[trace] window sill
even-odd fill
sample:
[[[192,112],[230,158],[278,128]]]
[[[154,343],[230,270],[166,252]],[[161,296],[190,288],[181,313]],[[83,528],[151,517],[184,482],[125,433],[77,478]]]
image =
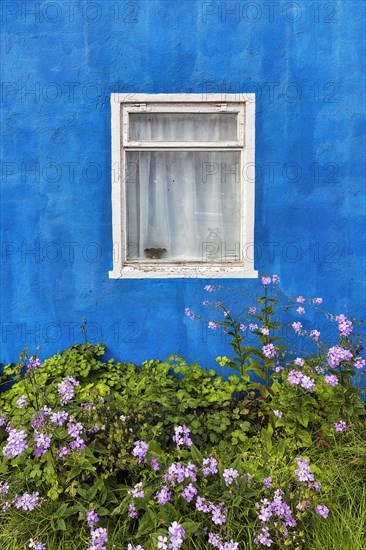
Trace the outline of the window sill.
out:
[[[114,279],[137,279],[160,278],[240,278],[258,278],[258,272],[251,267],[244,268],[242,265],[227,265],[223,266],[217,265],[211,265],[193,264],[187,265],[183,264],[179,265],[168,265],[137,264],[133,265],[126,265],[109,272],[109,278]]]

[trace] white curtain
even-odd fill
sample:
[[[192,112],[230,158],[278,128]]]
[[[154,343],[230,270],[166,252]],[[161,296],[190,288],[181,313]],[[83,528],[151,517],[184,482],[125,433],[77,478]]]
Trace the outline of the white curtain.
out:
[[[142,151],[126,152],[127,169],[126,174],[127,206],[127,236],[130,259],[148,259],[202,261],[239,260],[240,234],[240,153],[236,151],[183,151]],[[215,114],[200,115],[199,122],[196,115],[156,114],[137,117],[131,129],[131,138],[149,141],[215,141],[230,139],[236,130],[236,119]]]

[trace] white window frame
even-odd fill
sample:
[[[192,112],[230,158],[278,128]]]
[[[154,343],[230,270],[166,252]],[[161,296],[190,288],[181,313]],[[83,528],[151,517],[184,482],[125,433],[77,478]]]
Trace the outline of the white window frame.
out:
[[[244,98],[235,94],[133,94],[111,93],[112,163],[112,223],[113,245],[113,269],[109,273],[109,278],[117,279],[134,278],[258,278],[258,273],[254,268],[254,259],[246,257],[244,253],[248,246],[254,251],[254,217],[255,195],[254,169],[255,165],[255,94],[246,94]],[[127,261],[127,233],[125,163],[125,153],[129,150],[176,150],[183,147],[187,150],[213,150],[217,149],[240,150],[241,154],[240,180],[241,204],[245,211],[241,211],[241,262],[177,261],[166,261],[146,259]],[[129,140],[128,112],[167,112],[176,113],[189,112],[210,113],[208,112],[239,112],[238,121],[238,141],[208,142],[202,146],[202,142],[146,142]]]

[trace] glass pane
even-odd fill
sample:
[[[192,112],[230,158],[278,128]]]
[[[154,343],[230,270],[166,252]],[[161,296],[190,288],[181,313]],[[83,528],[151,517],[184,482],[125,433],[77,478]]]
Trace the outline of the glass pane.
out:
[[[227,262],[240,261],[240,210],[240,151],[143,151],[126,153],[127,230],[128,252],[128,259],[159,260],[185,260],[209,262]]]
[[[233,141],[237,140],[237,113],[134,113],[130,113],[129,118],[129,124],[130,140],[153,141],[194,141],[198,142]]]

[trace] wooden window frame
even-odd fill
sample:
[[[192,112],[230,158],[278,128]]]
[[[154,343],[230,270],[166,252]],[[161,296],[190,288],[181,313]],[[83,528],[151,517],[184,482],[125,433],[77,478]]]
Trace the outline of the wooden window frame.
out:
[[[254,268],[254,258],[246,258],[245,250],[254,248],[255,160],[255,94],[246,94],[244,100],[235,94],[144,94],[130,94],[112,93],[111,98],[112,162],[112,223],[113,245],[113,268],[108,277],[115,279],[136,278],[258,278],[258,273]],[[241,222],[241,255],[240,262],[220,261],[167,261],[143,259],[130,261],[127,257],[127,231],[125,165],[125,155],[127,151],[145,150],[154,151],[162,150],[167,151],[182,150],[237,150],[241,151],[240,183],[242,211],[240,216]],[[130,141],[129,136],[129,114],[134,112],[201,113],[238,112],[238,140],[219,142],[175,142]]]

